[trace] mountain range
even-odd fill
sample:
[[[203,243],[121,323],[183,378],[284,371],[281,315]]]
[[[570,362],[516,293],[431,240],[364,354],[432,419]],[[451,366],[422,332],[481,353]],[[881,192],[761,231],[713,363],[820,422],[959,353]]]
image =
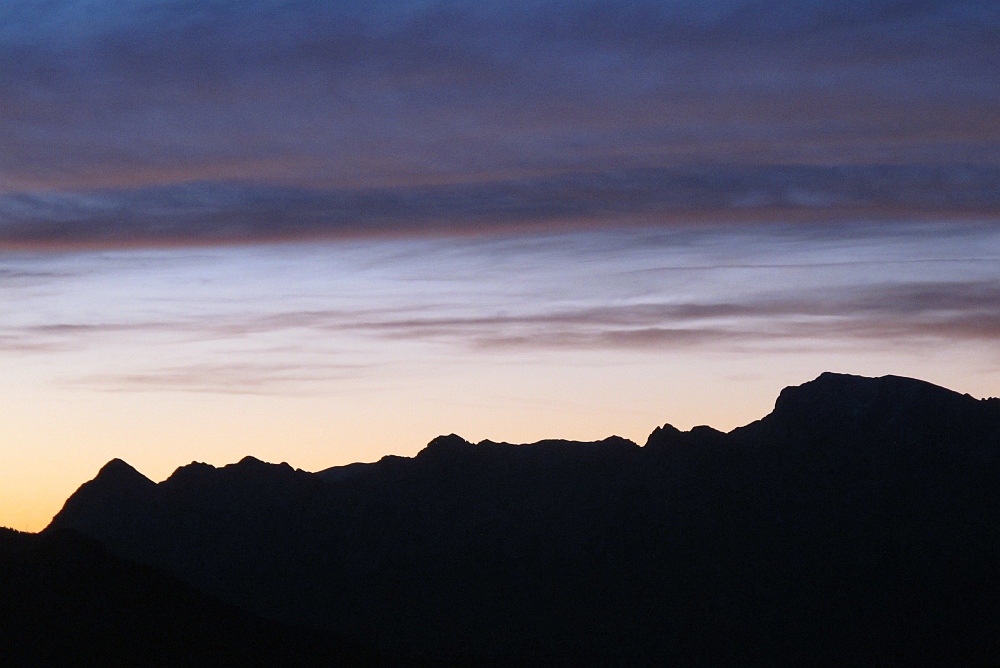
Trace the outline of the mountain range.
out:
[[[121,460],[113,460],[75,493],[40,535],[0,533],[0,562],[7,565],[0,603],[9,610],[3,636],[59,640],[22,643],[19,655],[28,666],[44,647],[69,647],[86,637],[92,655],[130,623],[128,638],[159,637],[158,655],[217,665],[488,665],[881,666],[1000,665],[1000,399],[979,400],[922,381],[892,376],[873,378],[826,373],[811,382],[782,390],[770,415],[726,434],[704,426],[681,432],[668,424],[654,430],[644,445],[613,436],[599,442],[542,441],[524,446],[441,435],[413,458],[395,457],[311,473],[250,458],[219,468],[194,462],[156,484]],[[86,630],[101,620],[103,636]]]

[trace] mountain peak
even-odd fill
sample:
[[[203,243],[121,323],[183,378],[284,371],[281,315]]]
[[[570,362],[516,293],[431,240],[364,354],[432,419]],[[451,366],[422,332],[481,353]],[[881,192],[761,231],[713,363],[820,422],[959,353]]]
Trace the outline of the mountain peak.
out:
[[[436,457],[451,457],[467,451],[474,445],[456,434],[452,434],[439,436],[430,441],[424,449],[417,453],[417,458]]]
[[[272,471],[280,469],[289,471],[294,469],[286,462],[274,463],[267,462],[252,456],[247,455],[235,464],[228,465],[222,468],[255,471]]]
[[[114,458],[102,467],[95,478],[81,486],[65,503],[63,507],[46,530],[62,527],[74,528],[74,522],[89,517],[93,508],[115,508],[128,509],[127,513],[136,513],[140,507],[145,507],[156,492],[157,485],[123,460]],[[124,513],[112,513],[94,520],[99,524],[117,524]]]
[[[770,439],[784,433],[780,438],[800,441],[808,435],[826,434],[823,438],[830,442],[839,441],[865,433],[869,439],[897,439],[908,433],[937,431],[947,424],[951,429],[979,419],[985,404],[971,397],[921,380],[891,375],[872,377],[827,372],[802,385],[786,387],[780,393],[770,414],[758,421],[733,431],[737,436]]]
[[[98,482],[118,486],[124,485],[135,486],[155,485],[156,484],[122,459],[116,458],[106,463],[99,471],[93,482]]]
[[[891,375],[873,378],[855,375],[825,372],[812,381],[783,389],[776,401],[774,414],[806,410],[825,415],[832,410],[845,411],[858,418],[878,407],[892,406],[897,410],[907,410],[918,404],[929,401],[950,403],[959,400],[967,401],[972,398],[933,384],[915,379]]]

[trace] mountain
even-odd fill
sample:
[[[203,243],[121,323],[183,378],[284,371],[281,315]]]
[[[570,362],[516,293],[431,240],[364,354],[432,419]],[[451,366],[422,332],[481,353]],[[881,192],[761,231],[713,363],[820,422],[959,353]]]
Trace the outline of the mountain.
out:
[[[824,374],[812,382],[782,390],[771,415],[726,434],[704,426],[683,433],[668,424],[655,430],[643,446],[615,436],[592,444],[554,440],[525,445],[466,441],[455,435],[438,437],[413,458],[396,457],[309,473],[248,458],[223,468],[191,463],[156,485],[120,460],[111,462],[69,499],[46,533],[64,527],[88,535],[117,557],[164,569],[189,585],[259,616],[339,634],[385,655],[436,665],[881,665],[989,665],[1000,663],[1000,399],[979,400],[913,379]]]
[[[246,666],[377,666],[377,658],[347,643],[340,643],[317,632],[290,627],[251,616],[233,606],[183,584],[160,570],[114,558],[93,540],[69,529],[55,529],[36,536],[0,527],[0,666],[102,665],[167,666],[239,665]]]

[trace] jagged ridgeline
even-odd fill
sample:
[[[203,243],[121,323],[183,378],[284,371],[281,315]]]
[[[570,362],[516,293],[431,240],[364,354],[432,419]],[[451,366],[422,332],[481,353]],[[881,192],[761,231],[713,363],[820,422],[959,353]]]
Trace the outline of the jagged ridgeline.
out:
[[[529,445],[466,441],[454,435],[437,438],[414,458],[386,457],[374,464],[358,464],[310,473],[249,458],[224,468],[192,463],[157,485],[117,459],[69,499],[46,533],[67,528],[83,534],[118,559],[153,567],[196,589],[258,617],[347,639],[393,662],[517,665],[991,665],[1000,663],[1000,400],[976,400],[918,380],[824,374],[812,382],[783,390],[770,416],[726,434],[703,426],[684,433],[668,425],[654,431],[644,446],[616,437],[593,443],[545,441]]]

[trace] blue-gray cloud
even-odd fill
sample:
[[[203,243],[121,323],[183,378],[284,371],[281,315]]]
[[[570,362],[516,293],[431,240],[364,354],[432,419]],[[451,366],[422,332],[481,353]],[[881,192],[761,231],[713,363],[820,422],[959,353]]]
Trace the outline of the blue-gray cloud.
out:
[[[66,382],[108,389],[275,393],[325,392],[344,378],[366,382],[418,365],[484,358],[536,359],[554,349],[587,360],[587,351],[656,352],[682,351],[686,355],[776,351],[969,349],[988,354],[1000,339],[1000,257],[995,223],[684,226],[566,234],[299,245],[265,248],[84,253],[6,253],[0,279],[0,355],[45,361]],[[921,183],[927,198],[939,197],[930,185],[945,176],[932,171]],[[810,182],[784,174],[782,188]],[[884,177],[861,203],[886,190]]]
[[[820,291],[814,289],[751,296],[737,301],[697,301],[677,303],[631,304],[508,316],[459,318],[431,318],[409,317],[357,322],[347,326],[394,338],[457,340],[479,348],[615,348],[624,349],[675,348],[689,346],[746,347],[765,342],[785,341],[808,347],[813,340],[836,340],[853,344],[865,340],[878,345],[921,342],[939,346],[941,341],[968,341],[991,342],[1000,340],[1000,281],[921,282],[862,286]],[[317,326],[323,322],[322,314],[313,314]]]
[[[248,243],[363,234],[520,230],[559,225],[618,225],[628,222],[647,225],[674,221],[743,219],[796,220],[837,219],[850,221],[922,216],[996,218],[1000,213],[1000,167],[988,166],[857,166],[835,167],[793,166],[625,170],[467,184],[370,189],[312,190],[251,184],[199,183],[135,189],[76,192],[15,193],[0,196],[0,247],[55,247],[85,245]]]
[[[744,347],[770,341],[796,341],[804,345],[816,340],[867,341],[880,344],[956,341],[1000,342],[1000,280],[876,284],[826,290],[808,289],[746,296],[737,300],[706,300],[609,305],[573,308],[551,308],[504,315],[443,316],[423,314],[420,309],[397,309],[284,311],[263,315],[213,315],[134,322],[65,323],[0,327],[0,351],[43,352],[77,349],[101,343],[114,336],[170,335],[180,342],[233,340],[276,332],[351,333],[365,337],[446,342],[475,349],[514,348],[613,348],[634,349],[707,345]],[[261,361],[230,366],[245,371],[259,368],[268,374],[295,373],[323,379],[326,367],[343,372],[365,368],[359,365],[321,364],[310,358],[296,365]],[[165,376],[183,378],[201,366],[165,369]],[[227,365],[209,364],[206,368],[230,369]],[[283,380],[302,379],[293,374]]]
[[[759,296],[738,301],[624,305],[562,310],[498,317],[423,317],[413,313],[320,311],[276,313],[265,317],[189,319],[175,322],[162,321],[126,326],[112,323],[85,327],[32,327],[0,333],[0,351],[45,353],[66,349],[69,342],[85,346],[80,337],[102,338],[123,333],[168,332],[203,339],[222,339],[294,329],[318,332],[352,332],[369,337],[441,342],[482,351],[597,350],[668,350],[708,348],[718,351],[757,351],[775,346],[805,351],[835,343],[847,347],[939,346],[964,342],[994,344],[1000,341],[1000,282],[974,281],[876,285],[820,293],[813,291]],[[66,379],[68,384],[112,391],[179,391],[233,394],[310,394],[336,380],[360,378],[372,372],[373,365],[334,363],[318,352],[304,349],[291,359],[257,354],[251,361],[211,361],[125,372],[108,372]]]
[[[745,164],[996,163],[1000,161],[1000,12],[995,2],[960,1],[694,0],[506,0],[499,2],[388,0],[377,2],[136,0],[56,0],[44,3],[11,0],[0,7],[0,189],[10,191],[148,186],[196,180],[244,179],[328,189],[529,178],[546,174],[724,162]]]

